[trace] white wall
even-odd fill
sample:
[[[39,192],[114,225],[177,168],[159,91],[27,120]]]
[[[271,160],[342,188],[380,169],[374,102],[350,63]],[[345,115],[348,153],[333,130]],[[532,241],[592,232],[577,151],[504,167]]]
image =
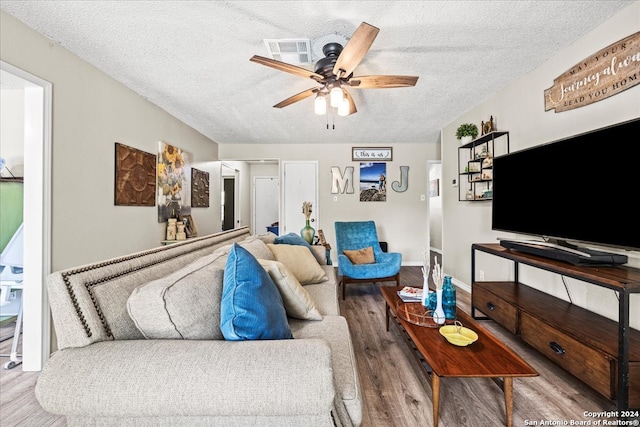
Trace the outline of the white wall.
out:
[[[491,203],[458,201],[457,190],[448,183],[457,178],[457,152],[458,142],[455,138],[455,131],[458,125],[465,122],[479,123],[492,115],[496,120],[498,130],[509,130],[511,151],[549,142],[640,116],[640,86],[634,87],[607,99],[576,109],[559,113],[544,110],[544,90],[551,87],[555,78],[577,63],[603,48],[637,31],[640,20],[640,2],[636,2],[573,44],[562,50],[543,65],[508,86],[475,108],[462,115],[443,128],[442,132],[444,229],[443,234],[444,270],[460,283],[469,285],[471,273],[470,245],[475,242],[496,242],[496,238],[506,234],[491,232]],[[574,303],[613,319],[617,319],[617,299],[612,291],[569,280],[568,285]],[[536,270],[531,271],[525,268],[521,273],[521,281],[566,300],[566,292],[560,278],[543,274]],[[492,259],[480,258],[479,262],[487,275],[486,279],[504,279],[511,274],[509,266],[505,263],[491,264]],[[640,330],[640,310],[631,310],[631,326]],[[630,265],[640,267],[640,252],[630,252]],[[631,307],[640,306],[640,295],[631,295]]]
[[[212,141],[77,57],[65,49],[24,25],[3,11],[0,11],[0,58],[53,84],[52,165],[52,269],[57,270],[158,246],[165,233],[165,224],[157,223],[157,207],[130,207],[114,206],[114,143],[118,142],[157,155],[158,141],[162,140],[190,152],[194,163],[201,165],[201,169],[213,173],[213,163],[207,162],[217,159],[217,144]],[[193,208],[192,214],[201,235],[217,231],[214,212],[219,212],[219,197],[211,199],[210,208]]]
[[[246,159],[249,152],[252,159],[307,160],[317,160],[319,164],[319,188],[318,225],[313,227],[323,230],[328,242],[333,246],[332,259],[336,260],[334,221],[375,220],[380,240],[388,242],[390,251],[403,253],[403,265],[421,265],[422,248],[427,246],[427,231],[428,221],[426,201],[420,201],[420,195],[428,195],[427,161],[438,159],[439,147],[438,143],[426,141],[421,144],[395,144],[391,141],[379,141],[367,146],[393,146],[393,161],[387,163],[387,202],[360,202],[358,189],[359,175],[359,163],[351,160],[351,146],[347,144],[255,144],[219,145],[219,155],[221,159]],[[346,166],[354,166],[354,194],[335,194],[337,201],[333,201],[331,173],[331,166],[338,166],[343,173]],[[409,166],[409,176],[408,189],[404,192],[398,193],[391,189],[392,182],[400,180],[400,166]]]

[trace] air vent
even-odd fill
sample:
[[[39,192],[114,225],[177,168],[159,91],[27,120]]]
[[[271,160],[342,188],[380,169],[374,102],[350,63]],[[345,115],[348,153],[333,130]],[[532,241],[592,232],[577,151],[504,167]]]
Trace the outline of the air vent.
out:
[[[309,39],[263,39],[269,56],[273,59],[291,64],[312,64],[310,41]]]

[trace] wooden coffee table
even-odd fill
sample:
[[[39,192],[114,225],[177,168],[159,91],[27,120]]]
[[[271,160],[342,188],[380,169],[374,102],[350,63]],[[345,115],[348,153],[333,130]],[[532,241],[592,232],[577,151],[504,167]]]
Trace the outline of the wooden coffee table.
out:
[[[406,340],[420,362],[424,361],[429,367],[420,364],[431,383],[433,398],[433,412],[434,426],[438,426],[440,383],[440,378],[447,377],[491,378],[504,391],[505,401],[506,425],[512,427],[513,377],[533,377],[539,375],[530,365],[476,322],[469,315],[458,308],[456,317],[464,326],[476,331],[479,340],[466,347],[458,347],[448,342],[439,332],[439,327],[424,327],[411,323],[396,315],[396,309],[400,300],[396,292],[403,287],[381,286],[381,291],[386,303],[386,329],[389,330],[389,320],[391,315],[396,318]]]

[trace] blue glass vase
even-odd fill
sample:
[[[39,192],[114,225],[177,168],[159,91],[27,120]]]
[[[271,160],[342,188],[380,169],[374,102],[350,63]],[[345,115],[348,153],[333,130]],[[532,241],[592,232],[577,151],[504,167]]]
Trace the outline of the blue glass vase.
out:
[[[427,308],[428,310],[433,312],[436,308],[437,304],[437,296],[435,291],[431,291],[433,292],[429,292],[428,299],[428,303]]]
[[[456,320],[456,290],[455,286],[451,282],[451,276],[445,276],[442,288],[443,297],[442,295],[442,301],[444,313],[447,320]]]

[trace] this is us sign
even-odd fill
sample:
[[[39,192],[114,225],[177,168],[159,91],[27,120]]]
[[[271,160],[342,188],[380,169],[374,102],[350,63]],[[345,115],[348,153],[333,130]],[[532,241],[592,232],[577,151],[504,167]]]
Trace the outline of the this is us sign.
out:
[[[545,111],[554,109],[556,113],[582,107],[615,95],[640,83],[640,32],[637,32],[606,47],[577,64],[555,79],[553,86],[544,91]]]

